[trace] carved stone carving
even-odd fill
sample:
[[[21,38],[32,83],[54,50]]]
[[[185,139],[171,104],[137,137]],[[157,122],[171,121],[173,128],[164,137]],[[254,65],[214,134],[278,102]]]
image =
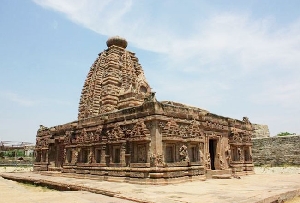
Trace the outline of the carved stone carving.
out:
[[[88,163],[92,163],[93,161],[93,152],[91,149],[89,152],[88,159]]]
[[[156,101],[155,92],[151,92],[150,95],[144,98],[144,102],[155,102]]]
[[[221,171],[222,170],[226,169],[225,168],[225,166],[223,158],[221,154],[219,153],[217,154],[219,161]]]
[[[199,150],[200,158],[200,163],[203,164],[204,162],[204,155],[202,151],[203,150]]]
[[[144,145],[138,145],[138,152],[137,156],[139,164],[140,163],[145,163],[147,159],[147,157],[146,146]]]
[[[107,131],[108,139],[110,141],[117,141],[123,139],[125,137],[124,133],[121,128],[119,124],[117,123],[115,123],[113,129]]]
[[[186,145],[182,145],[179,150],[180,160],[182,161],[189,162],[190,161],[188,153],[187,146]]]
[[[251,143],[251,135],[250,135],[246,133],[245,132],[242,136],[242,142],[247,143]]]
[[[206,163],[206,167],[207,169],[211,169],[211,163],[210,154],[207,154]]]
[[[63,161],[66,162],[67,160],[67,152],[66,148],[64,148],[63,153]]]
[[[242,150],[240,147],[237,149],[238,155],[238,159],[239,161],[243,161]]]
[[[204,152],[204,143],[200,143],[199,148],[200,163],[203,165],[205,164],[204,154],[203,150]]]
[[[43,138],[39,138],[39,136],[36,140],[36,144],[37,148],[48,148],[49,142],[49,138],[45,137]]]
[[[82,129],[80,134],[76,137],[76,142],[79,143],[89,143],[91,141],[90,136],[90,134],[88,134],[85,128],[83,129]]]
[[[175,119],[171,119],[171,120],[167,122],[165,126],[163,128],[162,132],[163,136],[168,137],[175,137],[179,135],[179,131],[180,131],[178,124],[173,120]]]
[[[191,123],[191,124],[188,128],[188,133],[189,137],[194,138],[196,137],[202,139],[204,138],[204,134],[202,129],[201,131],[200,124],[200,122],[195,120],[194,119]]]
[[[154,167],[163,166],[164,164],[163,159],[163,155],[161,154],[151,154],[150,157],[150,163],[152,167]]]
[[[230,142],[237,143],[242,143],[242,141],[241,130],[232,127],[231,130],[231,134],[230,132],[229,138]]]
[[[49,129],[49,128],[42,125],[41,124],[38,130],[39,131],[44,131]]]
[[[230,146],[227,146],[226,151],[225,149],[226,160],[229,167],[232,160],[231,157],[231,153]]]
[[[74,163],[76,164],[78,161],[79,150],[77,148],[74,152]]]
[[[64,144],[67,145],[71,144],[72,142],[72,137],[73,131],[66,131],[64,139]]]
[[[134,126],[132,130],[132,134],[131,132],[132,137],[145,137],[150,135],[150,132],[145,124],[143,120],[139,120]]]
[[[243,117],[243,122],[245,122],[247,124],[251,124],[248,117]]]
[[[139,105],[143,103],[145,98],[151,98],[150,87],[146,80],[141,66],[138,62],[138,60],[134,54],[124,49],[124,44],[127,44],[126,40],[118,37],[114,37],[107,40],[108,49],[102,52],[91,67],[86,79],[83,87],[79,105],[79,109],[78,120],[83,119],[109,112],[117,109]],[[110,83],[106,82],[110,79]],[[122,68],[118,69],[120,65]]]

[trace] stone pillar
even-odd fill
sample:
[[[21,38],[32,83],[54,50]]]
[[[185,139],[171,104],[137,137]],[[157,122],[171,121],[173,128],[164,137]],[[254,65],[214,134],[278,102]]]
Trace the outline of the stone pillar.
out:
[[[46,160],[47,163],[49,163],[48,154],[49,154],[49,150],[47,149],[45,154],[46,156],[45,160]]]
[[[42,150],[36,150],[36,162],[42,162]]]
[[[95,159],[95,155],[93,147],[90,147],[89,152],[88,159],[88,163],[93,163]]]
[[[126,143],[125,142],[121,144],[120,155],[120,160],[121,166],[126,166],[126,161],[125,157],[126,151]]]
[[[205,160],[204,153],[204,143],[200,142],[198,145],[199,152],[198,155],[198,161],[201,163],[199,164],[204,166],[205,165],[205,161],[203,160]]]
[[[108,145],[108,147],[107,145],[108,149],[109,163],[108,164],[114,163],[113,160],[113,149],[112,145]]]
[[[252,154],[252,148],[253,147],[249,146],[249,161],[253,162],[251,161],[253,161]]]
[[[106,145],[102,145],[101,150],[101,154],[100,163],[104,165],[106,164],[106,155],[105,157],[106,153]]]
[[[146,146],[146,150],[147,154],[146,163],[150,163],[151,149],[151,142],[149,142]]]
[[[74,153],[72,153],[72,157],[73,155],[72,159],[72,163],[77,164],[79,157],[79,148],[74,148]]]
[[[163,154],[162,137],[160,123],[158,120],[155,120],[151,122],[150,129],[151,143],[150,148],[150,152],[153,154],[157,155],[161,155]]]

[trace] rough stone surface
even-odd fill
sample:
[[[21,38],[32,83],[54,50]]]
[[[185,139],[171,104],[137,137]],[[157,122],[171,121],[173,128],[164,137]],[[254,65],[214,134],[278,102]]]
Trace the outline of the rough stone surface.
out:
[[[7,183],[7,180],[0,179],[0,189],[1,200],[6,200],[2,202],[58,202],[62,203],[67,202],[124,202],[128,201],[148,203],[171,203],[186,202],[197,203],[201,202],[210,203],[231,203],[235,202],[242,203],[281,203],[300,195],[300,174],[283,174],[277,173],[267,174],[263,174],[258,171],[256,175],[244,176],[239,178],[225,179],[210,179],[206,181],[197,181],[168,185],[143,185],[123,183],[116,183],[98,180],[96,176],[92,179],[86,178],[72,178],[64,176],[58,173],[54,173],[46,175],[35,173],[10,173],[0,174],[2,177],[13,179],[27,179],[37,183],[45,182],[50,184],[65,185],[87,191],[108,195],[116,198],[104,199],[102,195],[98,195],[98,200],[96,195],[87,194],[87,192],[62,192],[60,202],[55,192],[51,197],[48,192],[44,195],[39,194],[27,193],[17,188],[11,189]],[[88,201],[83,200],[88,197],[93,198]],[[273,168],[269,171],[278,171]],[[12,196],[7,196],[8,193]],[[47,193],[47,200],[45,196]],[[84,193],[80,196],[78,195]]]
[[[270,134],[269,130],[268,125],[254,124],[252,124],[254,128],[253,137],[254,138],[259,138],[270,137]]]
[[[48,128],[41,125],[36,137],[36,158],[34,166],[34,171],[59,171],[63,173],[88,175],[97,176],[104,180],[148,184],[167,184],[173,182],[182,182],[194,179],[204,179],[208,177],[215,177],[226,174],[253,174],[253,166],[251,149],[252,145],[251,139],[253,131],[253,127],[247,116],[240,120],[222,116],[211,113],[206,110],[170,101],[158,102],[155,96],[146,80],[142,67],[134,53],[126,50],[127,43],[125,39],[118,37],[112,37],[107,42],[108,48],[101,52],[89,71],[83,86],[79,105],[78,120],[73,122]]]
[[[60,191],[52,190],[44,188],[27,185],[23,185],[11,180],[4,179],[0,176],[0,202],[3,203],[93,203],[97,202],[106,203],[134,203],[131,201],[114,197],[110,197],[106,195],[97,194],[85,191]]]
[[[286,165],[295,165],[300,166],[300,135],[296,135],[294,136],[282,136],[266,138],[253,138],[252,140],[253,146],[252,151],[254,164],[258,166],[261,165],[279,166]]]
[[[119,109],[141,105],[146,97],[150,95],[151,89],[146,80],[142,67],[138,62],[138,58],[131,52],[126,50],[127,42],[125,39],[118,37],[111,37],[107,42],[108,49],[100,53],[99,55],[90,69],[87,76],[83,87],[79,105],[78,119],[82,119],[99,115],[108,112],[115,111]]]

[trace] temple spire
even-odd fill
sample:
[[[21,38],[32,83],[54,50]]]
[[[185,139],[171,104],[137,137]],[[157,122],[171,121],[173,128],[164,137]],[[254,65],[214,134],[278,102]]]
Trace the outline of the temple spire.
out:
[[[126,50],[128,42],[123,38],[116,36],[108,39],[106,43],[108,47],[108,49],[100,53],[91,68],[87,76],[83,87],[79,105],[78,119],[82,119],[99,115],[105,113],[118,110],[124,108],[141,105],[146,97],[148,97],[151,93],[151,89],[146,80],[144,74],[142,67],[138,62],[138,58],[131,52]]]

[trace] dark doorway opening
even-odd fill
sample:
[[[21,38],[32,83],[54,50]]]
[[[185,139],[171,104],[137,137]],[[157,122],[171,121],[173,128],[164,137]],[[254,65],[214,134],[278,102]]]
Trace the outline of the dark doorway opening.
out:
[[[209,141],[209,150],[210,156],[211,170],[215,170],[215,165],[214,161],[215,163],[216,150],[217,144],[217,140],[211,139]]]
[[[55,153],[54,151],[55,155],[55,167],[61,167],[63,166],[64,152],[64,145],[63,145],[60,143],[56,142],[55,146],[54,147]]]

